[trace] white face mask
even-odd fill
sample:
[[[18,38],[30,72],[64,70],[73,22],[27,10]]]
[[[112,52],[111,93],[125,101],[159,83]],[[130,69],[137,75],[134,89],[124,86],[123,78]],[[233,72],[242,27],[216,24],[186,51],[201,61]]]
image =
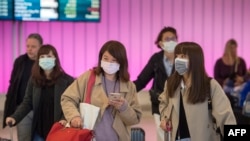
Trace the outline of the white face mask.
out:
[[[39,66],[44,70],[51,70],[55,65],[55,58],[50,58],[44,57],[46,58],[39,58]]]
[[[116,73],[119,69],[120,65],[117,63],[112,63],[104,61],[101,61],[101,66],[106,73],[108,74],[112,74]]]
[[[175,60],[175,70],[181,75],[185,74],[188,70],[188,60],[187,59],[177,58]]]
[[[177,42],[173,41],[165,41],[167,42],[163,42],[163,47],[162,48],[163,50],[168,52],[169,53],[173,53],[175,48],[177,44]]]

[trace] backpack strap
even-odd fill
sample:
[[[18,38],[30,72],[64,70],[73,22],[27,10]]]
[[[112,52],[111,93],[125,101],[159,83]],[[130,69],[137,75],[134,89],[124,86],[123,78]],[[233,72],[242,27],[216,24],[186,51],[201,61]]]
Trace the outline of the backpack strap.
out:
[[[211,82],[211,78],[208,79],[210,79],[209,82],[209,90],[207,96],[208,94],[208,110],[211,112],[212,118],[213,123],[216,125],[216,120],[212,114],[212,110],[213,106],[212,108],[212,102],[211,89],[210,82],[211,84],[210,80]]]
[[[89,71],[91,71],[89,79],[87,85],[86,96],[85,103],[89,103],[90,105],[91,99],[91,94],[92,88],[95,82],[95,78],[96,76],[93,69],[91,70]]]
[[[214,124],[216,133],[218,133],[220,135],[221,141],[223,140],[223,138],[220,128],[218,127],[217,126],[215,117],[212,115],[212,108],[213,110],[212,103],[211,88],[211,84],[210,86],[211,82],[211,79],[213,78],[209,77],[209,84],[208,95],[207,93],[208,97],[208,109],[212,117],[212,120]]]
[[[207,94],[208,98],[208,109],[212,111],[212,102],[211,89],[211,84],[210,86],[211,82],[210,82],[212,78],[210,76],[209,78],[209,86]]]

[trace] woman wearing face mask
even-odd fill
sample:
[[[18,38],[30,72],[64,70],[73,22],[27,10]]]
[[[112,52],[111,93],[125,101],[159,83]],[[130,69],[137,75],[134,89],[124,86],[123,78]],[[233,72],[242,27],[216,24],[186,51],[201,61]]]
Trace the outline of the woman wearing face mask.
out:
[[[139,123],[142,115],[141,109],[137,99],[136,90],[135,86],[130,80],[130,76],[128,70],[128,62],[125,47],[120,42],[111,40],[105,43],[102,47],[99,53],[98,64],[93,70],[96,76],[94,86],[92,87],[91,98],[91,104],[100,107],[100,113],[94,128],[95,136],[96,141],[130,141],[130,128],[131,126]],[[79,106],[80,102],[82,102],[86,95],[85,94],[87,84],[91,71],[86,71],[71,84],[62,95],[61,102],[62,107],[65,117],[72,127],[78,128],[82,128],[83,124],[83,120],[80,116],[79,110]],[[122,98],[115,100],[109,99],[110,93],[120,93]]]
[[[23,119],[27,113],[28,114],[32,109],[34,113],[32,124],[32,141],[45,141],[46,138],[54,122],[58,121],[62,124],[65,124],[66,122],[65,118],[64,118],[60,103],[60,99],[62,94],[67,87],[75,80],[70,76],[64,72],[61,66],[56,49],[51,45],[43,45],[39,50],[35,64],[33,65],[31,77],[28,83],[26,90],[25,96],[23,101],[21,104],[11,116],[6,118],[6,124],[11,122],[14,126]]]
[[[182,42],[176,46],[175,51],[175,62],[174,66],[175,70],[166,82],[165,85],[164,90],[159,98],[160,102],[161,124],[161,128],[167,131],[166,125],[170,126],[171,131],[171,138],[169,141],[215,141],[220,141],[220,136],[216,132],[214,128],[215,126],[212,117],[214,117],[218,127],[223,135],[224,133],[224,125],[230,124],[235,125],[236,121],[229,101],[223,90],[218,82],[214,79],[210,79],[207,74],[205,70],[204,61],[204,57],[202,49],[199,45],[193,42]],[[211,96],[212,108],[212,112],[209,110],[208,101],[209,96]]]
[[[158,48],[162,50],[158,52],[153,54],[146,65],[138,76],[136,80],[134,82],[136,86],[138,92],[144,88],[145,88],[148,83],[153,79],[153,83],[151,87],[151,90],[149,91],[151,99],[152,113],[154,117],[156,125],[157,131],[157,141],[163,141],[164,135],[164,131],[159,127],[160,123],[159,104],[158,95],[163,91],[164,85],[165,82],[172,72],[172,68],[174,60],[174,50],[177,43],[177,33],[175,28],[171,27],[164,27],[159,33],[155,42],[155,43],[157,47]]]

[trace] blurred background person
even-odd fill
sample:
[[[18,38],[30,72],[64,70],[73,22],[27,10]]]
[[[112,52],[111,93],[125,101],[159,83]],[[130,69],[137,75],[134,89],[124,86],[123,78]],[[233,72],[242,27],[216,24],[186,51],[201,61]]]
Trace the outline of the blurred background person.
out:
[[[217,59],[217,60],[214,67],[214,77],[219,83],[223,88],[225,92],[229,97],[231,100],[233,106],[238,104],[239,103],[234,103],[234,101],[231,96],[232,95],[233,95],[239,99],[239,92],[242,88],[242,85],[245,81],[244,77],[245,77],[247,70],[246,64],[244,59],[238,55],[237,51],[238,45],[236,41],[237,40],[231,39],[226,42],[226,43],[223,55],[221,58]]]
[[[163,141],[164,134],[163,130],[159,127],[160,123],[159,104],[158,95],[163,91],[164,85],[165,82],[170,75],[171,75],[173,66],[174,58],[174,51],[175,47],[177,44],[177,38],[178,40],[176,28],[170,27],[164,27],[159,33],[155,42],[156,47],[162,50],[153,54],[134,82],[136,86],[138,92],[145,88],[148,83],[153,79],[153,83],[149,92],[150,93],[152,110],[152,114],[153,114],[157,130],[157,141]]]
[[[65,89],[73,82],[74,78],[64,72],[63,68],[61,66],[57,51],[52,45],[43,45],[38,52],[37,58],[34,65],[33,65],[31,78],[28,82],[26,91],[25,96],[22,102],[12,115],[6,118],[5,123],[12,123],[13,125],[18,124],[32,109],[34,114],[31,127],[31,140],[24,140],[27,141],[45,141],[46,138],[54,122],[58,122],[58,121],[62,124],[66,124],[66,121],[63,115],[62,109],[60,103],[61,96]]]
[[[240,124],[250,124],[249,107],[250,98],[249,100],[250,94],[250,68],[249,68],[246,75],[246,80],[245,84],[242,89],[240,93],[240,102],[238,114],[241,115],[237,117],[239,117],[238,120]]]
[[[245,101],[248,94],[250,95],[250,68],[249,68],[246,74],[245,78],[246,82],[242,89],[240,93],[240,105],[238,106],[242,107],[244,102]]]
[[[26,53],[22,55],[15,59],[13,68],[11,74],[8,90],[6,95],[6,99],[4,107],[3,127],[4,129],[6,125],[5,123],[6,117],[7,117],[14,113],[14,112],[18,106],[22,103],[25,93],[26,86],[31,74],[31,70],[34,63],[37,57],[37,53],[39,49],[42,45],[43,44],[43,40],[40,34],[36,33],[32,33],[30,34],[29,34],[26,40]],[[31,126],[33,114],[32,110],[24,119],[18,123],[17,128],[17,137],[19,141],[30,141],[31,131]]]

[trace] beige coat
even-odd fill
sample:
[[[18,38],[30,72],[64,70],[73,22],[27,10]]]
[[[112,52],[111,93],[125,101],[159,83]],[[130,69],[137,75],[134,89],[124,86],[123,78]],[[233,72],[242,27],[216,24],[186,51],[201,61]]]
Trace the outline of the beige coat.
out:
[[[137,94],[136,89],[134,83],[130,82],[124,83],[125,82],[120,82],[120,91],[125,99],[126,99],[128,103],[128,107],[125,111],[121,112],[117,111],[113,112],[115,118],[114,119],[113,127],[115,130],[119,138],[119,141],[126,141],[130,140],[131,125],[134,125],[139,123],[142,115],[141,107],[140,106],[137,98]],[[72,117],[80,116],[79,110],[79,106],[80,102],[82,102],[85,97],[86,88],[88,79],[90,75],[90,71],[87,71],[74,81],[66,90],[63,94],[61,98],[61,103],[64,114],[67,121],[71,121]],[[104,112],[108,105],[108,98],[104,91],[101,79],[102,76],[96,76],[95,83],[92,89],[91,98],[91,104],[92,104],[101,108],[100,113],[97,122],[102,118]]]
[[[208,109],[208,103],[206,100],[205,102],[193,105],[186,102],[188,93],[184,92],[183,97],[183,103],[185,111],[188,127],[192,141],[219,141],[219,137],[215,132],[212,120],[211,115]],[[229,101],[223,90],[216,80],[212,79],[210,83],[211,85],[212,107],[212,114],[216,119],[218,128],[219,126],[221,131],[224,134],[224,125],[229,124],[236,125],[236,120],[234,115]],[[169,118],[171,119],[173,128],[172,133],[172,140],[170,141],[175,141],[177,129],[179,123],[180,91],[180,86],[175,92],[175,96],[167,100],[166,95],[166,86],[163,93],[159,96],[160,104],[160,109],[161,117]]]

